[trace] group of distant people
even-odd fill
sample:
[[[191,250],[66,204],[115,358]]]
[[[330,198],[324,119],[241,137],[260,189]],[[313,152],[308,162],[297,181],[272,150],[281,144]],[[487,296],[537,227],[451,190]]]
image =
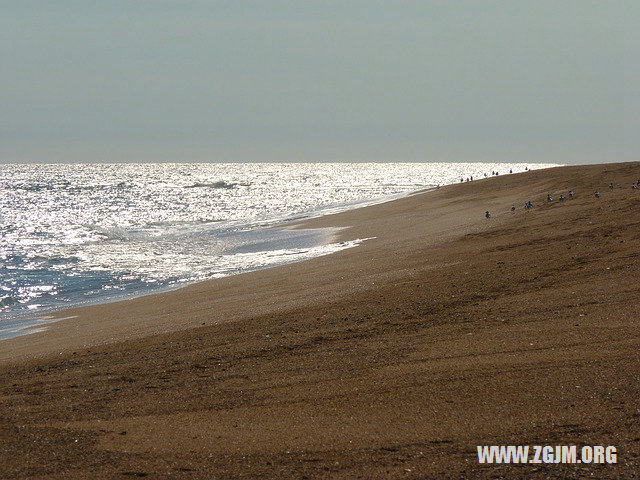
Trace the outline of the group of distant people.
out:
[[[527,201],[524,205],[524,209],[528,210],[532,209],[534,205],[531,201]],[[636,189],[640,188],[640,179],[638,179],[637,182],[631,184],[631,189]],[[574,198],[574,192],[570,189],[567,194],[568,198]],[[553,202],[553,198],[551,194],[547,194],[547,202]],[[559,201],[563,201],[567,198],[561,193],[558,198]],[[489,211],[485,211],[485,217],[488,219],[492,217]],[[597,199],[601,197],[600,191],[596,191],[594,195]],[[615,187],[613,181],[608,186],[612,191]],[[511,207],[511,211],[515,212],[517,206],[513,205]],[[491,173],[494,174],[494,172]]]
[[[631,188],[634,189],[634,190],[639,188],[640,186],[640,180],[639,178],[636,182],[631,184]],[[613,182],[611,182],[608,187],[609,187],[610,190],[613,190],[615,188]],[[595,193],[595,197],[598,198],[600,198],[601,194],[599,191],[596,191]]]
[[[468,176],[470,177],[461,177],[460,180],[461,183],[473,181],[475,177],[471,176]],[[492,170],[494,171],[491,172],[491,176],[497,176],[499,175],[499,171]],[[489,174],[485,172],[483,177],[488,178]],[[509,172],[511,174],[513,173],[513,169],[511,168],[510,167]],[[529,171],[528,167],[525,167],[525,171]]]
[[[553,202],[553,198],[549,193],[547,196],[547,202]],[[571,198],[575,197],[574,196],[574,194],[572,190],[571,189],[568,193],[568,197]],[[564,201],[565,199],[564,195],[561,193],[558,198],[559,201]]]

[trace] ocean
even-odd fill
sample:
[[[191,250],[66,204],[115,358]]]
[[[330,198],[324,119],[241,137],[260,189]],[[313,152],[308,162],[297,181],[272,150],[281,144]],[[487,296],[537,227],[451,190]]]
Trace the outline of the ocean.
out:
[[[417,190],[458,182],[469,177],[480,178],[494,170],[502,174],[552,166],[545,164],[424,163],[326,163],[160,164],[26,164],[0,165],[0,339],[34,331],[31,327],[47,321],[47,314],[58,309],[117,300],[173,288],[190,283],[293,262],[357,246],[363,239],[347,242],[336,242],[333,229],[291,230],[283,227],[288,222],[389,200]]]

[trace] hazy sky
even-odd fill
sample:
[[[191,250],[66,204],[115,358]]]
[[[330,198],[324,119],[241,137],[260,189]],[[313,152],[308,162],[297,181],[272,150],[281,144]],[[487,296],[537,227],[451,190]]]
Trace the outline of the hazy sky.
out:
[[[455,1],[329,1],[45,0],[0,1],[0,162],[51,161],[532,161],[574,163],[640,160],[640,1],[483,0]]]

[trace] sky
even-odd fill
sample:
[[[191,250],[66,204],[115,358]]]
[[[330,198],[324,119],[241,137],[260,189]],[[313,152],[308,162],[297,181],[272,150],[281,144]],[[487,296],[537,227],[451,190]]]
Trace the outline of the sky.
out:
[[[156,162],[514,161],[580,164],[640,160],[640,1],[458,0],[432,1],[320,0],[263,1],[115,0],[0,0],[0,162]]]

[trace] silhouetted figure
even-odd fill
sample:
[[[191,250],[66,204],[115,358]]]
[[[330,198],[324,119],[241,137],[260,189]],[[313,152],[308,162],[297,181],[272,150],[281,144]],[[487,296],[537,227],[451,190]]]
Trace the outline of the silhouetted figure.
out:
[[[574,194],[573,195],[573,191],[570,190],[568,193],[568,194],[570,198],[573,198]]]
[[[490,219],[491,216],[489,212],[490,211],[486,211],[485,213],[485,217],[488,219]]]
[[[565,197],[561,194],[560,193],[559,200],[560,201],[564,201],[565,199]]]
[[[614,184],[612,183],[609,184],[609,189],[614,189]]]
[[[509,172],[511,175],[513,173],[512,169],[510,169]]]
[[[600,192],[598,191],[595,192],[595,197],[598,198],[600,198]]]
[[[516,208],[514,204],[513,206],[512,204],[511,209],[512,212],[516,210]]]
[[[548,202],[552,202],[553,200],[550,194],[547,195],[547,200]]]

